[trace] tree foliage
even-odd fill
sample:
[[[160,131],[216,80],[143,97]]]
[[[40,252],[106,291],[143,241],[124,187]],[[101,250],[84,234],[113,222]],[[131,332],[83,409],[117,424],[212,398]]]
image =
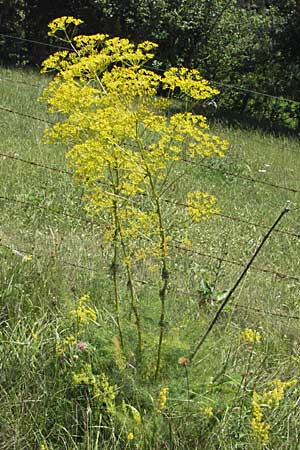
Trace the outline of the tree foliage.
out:
[[[26,59],[27,47],[24,41],[12,39],[4,36],[8,34],[20,37],[22,40],[26,35],[25,31],[26,9],[26,0],[0,0],[0,44],[0,60],[4,63],[11,63],[15,65],[19,65],[25,62]]]

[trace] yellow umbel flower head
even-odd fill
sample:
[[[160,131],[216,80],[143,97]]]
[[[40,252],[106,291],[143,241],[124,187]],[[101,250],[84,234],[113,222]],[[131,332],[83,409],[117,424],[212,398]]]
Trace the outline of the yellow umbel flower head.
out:
[[[261,335],[260,333],[249,328],[246,328],[240,335],[241,340],[250,344],[257,344],[261,342]]]
[[[169,392],[169,388],[167,387],[165,387],[161,389],[159,393],[158,404],[158,412],[162,412],[165,409],[167,401],[167,397]]]

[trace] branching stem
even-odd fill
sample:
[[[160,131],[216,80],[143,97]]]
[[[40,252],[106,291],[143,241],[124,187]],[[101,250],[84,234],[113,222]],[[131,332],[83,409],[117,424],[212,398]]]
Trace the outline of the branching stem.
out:
[[[156,366],[154,378],[157,380],[159,374],[161,363],[162,347],[165,328],[165,311],[166,297],[169,279],[169,273],[167,261],[167,242],[165,228],[161,206],[160,198],[156,190],[151,171],[146,161],[145,152],[143,145],[139,138],[137,133],[136,137],[139,147],[141,156],[145,165],[146,173],[155,205],[159,228],[160,242],[160,254],[162,266],[161,273],[162,284],[159,293],[161,305],[159,324],[160,330],[159,335]]]

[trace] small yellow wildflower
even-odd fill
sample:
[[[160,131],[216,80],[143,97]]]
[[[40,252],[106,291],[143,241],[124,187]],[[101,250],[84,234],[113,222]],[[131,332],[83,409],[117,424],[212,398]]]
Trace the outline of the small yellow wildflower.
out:
[[[23,257],[23,262],[31,262],[33,260],[33,256],[32,255],[28,255]]]
[[[71,16],[65,16],[55,19],[51,22],[48,24],[50,30],[48,33],[49,36],[53,36],[55,35],[57,31],[64,31],[67,27],[68,25],[73,24],[74,26],[78,26],[84,22],[80,19],[77,19]]]
[[[254,345],[252,344],[260,343],[261,341],[261,334],[249,328],[247,328],[240,334],[240,338],[244,341],[248,343]]]
[[[82,370],[78,373],[72,373],[73,381],[74,385],[78,385],[82,384],[94,386],[96,383],[95,375],[92,372],[92,368],[90,364],[86,364]]]
[[[73,310],[70,311],[70,315],[74,317],[81,323],[87,323],[90,321],[95,321],[97,317],[96,314],[95,310],[88,305],[89,301],[90,303],[90,298],[88,294],[85,294],[79,299],[77,308]]]
[[[64,354],[69,348],[70,347],[75,346],[75,345],[77,341],[75,336],[73,335],[69,335],[59,343],[59,341],[56,345],[56,352],[58,356],[60,356]]]
[[[214,413],[213,408],[211,407],[202,407],[201,410],[202,414],[207,417],[209,418],[213,417]]]
[[[169,388],[167,387],[163,388],[162,388],[159,393],[158,404],[158,412],[162,412],[165,409],[167,401],[167,397],[169,390]]]
[[[273,390],[269,391],[264,394],[265,398],[265,403],[269,404],[273,404],[278,407],[280,400],[282,400],[284,396],[284,391],[298,382],[295,378],[289,381],[284,382],[279,379],[274,379],[269,383],[272,387],[273,385]]]
[[[209,218],[213,214],[218,212],[219,210],[213,207],[216,202],[216,198],[210,195],[205,192],[190,192],[187,196],[187,207],[189,215],[193,221],[198,222],[201,220],[205,220]]]
[[[132,441],[134,438],[134,434],[131,432],[130,431],[127,435],[127,437],[128,441]]]
[[[289,381],[285,382],[278,379],[275,379],[268,384],[274,387],[270,390],[264,390],[262,394],[260,394],[255,391],[253,392],[252,401],[252,418],[250,424],[254,438],[258,441],[260,445],[266,445],[269,441],[269,433],[271,428],[270,424],[266,423],[264,420],[264,410],[267,408],[275,408],[279,406],[279,402],[283,399],[285,390],[297,383],[297,380],[293,379]]]

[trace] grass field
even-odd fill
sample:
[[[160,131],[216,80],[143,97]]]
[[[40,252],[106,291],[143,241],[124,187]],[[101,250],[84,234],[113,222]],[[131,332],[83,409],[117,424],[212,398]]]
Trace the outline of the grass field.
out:
[[[172,269],[167,305],[166,338],[162,373],[157,382],[153,381],[153,363],[158,325],[157,271],[142,265],[135,273],[144,321],[146,356],[141,374],[136,371],[134,356],[134,323],[127,318],[126,334],[132,337],[133,346],[123,358],[118,349],[109,268],[112,256],[103,242],[103,230],[95,218],[91,219],[85,213],[81,188],[74,183],[67,167],[62,146],[50,146],[41,143],[43,131],[52,118],[38,99],[47,82],[47,78],[33,72],[1,68],[0,73],[0,160],[0,200],[1,206],[0,239],[1,273],[0,329],[0,450],[30,450],[161,449],[187,450],[252,449],[296,450],[300,447],[299,382],[284,389],[284,396],[276,398],[275,380],[299,380],[300,344],[299,334],[300,304],[299,202],[300,198],[300,143],[295,139],[226,127],[216,122],[212,131],[231,143],[225,158],[208,160],[205,167],[194,164],[187,180],[174,193],[177,202],[182,202],[184,191],[194,187],[208,191],[217,197],[220,214],[194,227],[192,246],[184,249],[176,247],[170,257]],[[230,289],[266,232],[287,205],[291,208],[271,236],[224,311],[217,325],[190,365],[178,365],[178,359],[193,351],[219,306],[223,294]],[[56,351],[74,327],[70,313],[77,299],[88,293],[98,318],[81,332],[88,349],[69,344],[68,355]],[[101,395],[96,402],[88,388],[73,382],[77,361],[81,359],[95,367],[98,375]],[[261,396],[263,416],[262,427],[269,425],[269,442],[261,440],[251,423],[255,417],[253,404],[255,391]],[[245,328],[260,332],[261,342],[252,343],[240,337]],[[121,301],[126,303],[128,295],[124,279]],[[177,240],[185,238],[178,231]]]

